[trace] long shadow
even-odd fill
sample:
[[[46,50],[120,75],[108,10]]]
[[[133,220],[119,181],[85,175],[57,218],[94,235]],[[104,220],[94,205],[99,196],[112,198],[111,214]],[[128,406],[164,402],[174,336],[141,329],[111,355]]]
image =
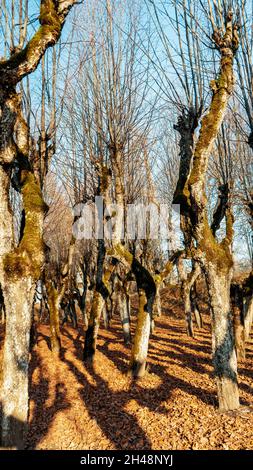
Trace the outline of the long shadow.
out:
[[[59,382],[55,384],[55,397],[54,402],[50,405],[46,405],[46,402],[49,397],[49,381],[43,374],[42,362],[35,349],[33,349],[31,358],[29,375],[30,401],[33,401],[35,406],[32,420],[29,424],[29,429],[26,442],[26,449],[35,449],[41,440],[45,437],[54,418],[58,411],[66,409],[70,407],[70,403],[66,399],[66,388],[64,382]],[[39,380],[38,384],[32,386],[32,377],[34,370],[38,367],[39,369]],[[42,336],[46,341],[46,336],[40,333],[39,336]]]
[[[83,355],[83,354],[84,334],[82,328],[78,327],[76,331],[78,332],[77,336],[71,334],[69,328],[62,328],[62,333],[65,337],[69,339],[74,347],[75,351],[75,355],[78,360],[82,361]],[[64,359],[64,355],[62,352],[62,348],[60,356],[63,361]]]
[[[209,342],[207,341],[201,340],[197,343],[198,342],[190,343],[185,343],[181,341],[180,342],[178,338],[163,338],[165,337],[160,338],[160,337],[156,335],[152,335],[151,340],[157,341],[160,343],[158,344],[163,344],[168,347],[168,344],[176,345],[176,347],[180,347],[180,345],[185,348],[193,350],[199,352],[203,352],[207,354],[211,354],[211,345],[209,340]],[[195,340],[194,338],[193,341]]]
[[[81,387],[79,394],[87,409],[91,418],[95,420],[104,434],[114,445],[118,449],[151,449],[151,442],[144,431],[139,424],[137,418],[127,412],[124,408],[132,397],[128,390],[124,390],[119,392],[112,391],[109,387],[106,381],[95,372],[91,364],[86,364],[86,369],[95,381],[95,385],[90,384],[83,372],[73,364],[70,360],[65,357],[64,361],[68,366],[70,370],[75,376]],[[65,356],[65,351],[63,348],[63,355]]]
[[[196,387],[192,384],[186,382],[180,378],[174,376],[167,373],[164,367],[156,363],[157,364],[149,364],[149,372],[158,376],[161,380],[161,384],[155,389],[143,389],[140,382],[133,382],[133,387],[137,392],[135,399],[143,406],[147,407],[152,411],[157,410],[157,407],[160,407],[161,402],[169,399],[171,392],[175,389],[180,389],[190,395],[194,395],[206,404],[214,406],[218,403],[214,393],[199,387]],[[120,351],[111,351],[104,344],[101,350],[121,372],[126,373],[128,369],[128,364],[126,361],[122,362],[122,359],[130,359]],[[141,396],[137,391],[142,391]],[[159,408],[159,412],[162,412],[162,408]],[[203,373],[202,369],[200,373]],[[204,372],[208,372],[205,369]]]
[[[210,372],[203,366],[210,364],[211,360],[210,358],[202,357],[192,354],[185,350],[185,346],[190,349],[211,353],[210,346],[209,348],[205,346],[202,348],[201,346],[189,344],[185,345],[184,342],[180,348],[180,340],[172,339],[172,341],[166,339],[166,342],[173,343],[174,350],[167,352],[168,364],[170,359],[179,360],[183,368],[184,366],[190,367],[194,372],[202,374],[206,373],[210,375]],[[117,364],[114,360],[114,356],[116,356],[116,351],[110,351],[107,346],[109,344],[116,343],[118,344],[122,336],[121,330],[115,327],[114,333],[117,339],[113,340],[107,340],[103,346],[98,346],[98,348],[102,353],[106,350],[106,354],[117,367],[120,371],[124,373],[127,366],[125,362],[126,356],[121,353],[123,352],[117,351]],[[157,359],[159,360],[165,356],[156,346],[153,341],[157,340],[160,345],[160,339],[158,335],[154,335],[150,344],[148,358]]]
[[[197,387],[169,374],[165,370],[165,368],[158,364],[149,364],[149,371],[155,373],[162,380],[162,384],[157,389],[145,390],[136,382],[133,383],[133,390],[137,391],[133,398],[139,402],[139,403],[147,407],[153,412],[162,401],[167,400],[174,389],[179,388],[184,391],[201,399],[206,404],[214,406],[217,405],[217,400],[214,394],[211,392],[202,388]],[[97,348],[102,353],[114,364],[121,373],[126,374],[128,371],[129,355],[117,350],[109,350],[109,344],[119,344],[118,335],[122,336],[121,332],[119,328],[115,328],[114,333],[116,337],[115,339],[107,339],[102,346],[98,345]],[[193,364],[189,365],[189,361],[196,360],[196,356],[190,354],[186,355],[188,360],[184,360],[186,352],[179,349],[181,354],[174,353],[172,352],[173,357],[180,360],[182,367],[188,366],[193,370],[201,374],[205,373],[210,374],[207,370],[199,364]],[[154,359],[158,359],[158,355],[155,346],[151,344],[149,355],[150,357],[154,356]],[[79,343],[78,348],[76,348],[76,357],[80,359],[80,348],[81,344]],[[209,360],[205,358],[201,358],[201,362],[209,364]],[[142,391],[141,400],[138,392]],[[167,358],[171,358],[171,351]],[[100,337],[103,337],[102,331]],[[72,335],[71,336],[68,332],[70,339]]]
[[[151,449],[151,443],[148,437],[138,422],[137,418],[124,409],[132,399],[141,406],[147,408],[152,412],[163,414],[169,414],[163,403],[169,399],[174,390],[179,389],[191,396],[195,396],[209,406],[217,406],[216,394],[202,387],[196,386],[168,373],[163,365],[156,363],[149,363],[149,372],[158,376],[161,382],[157,388],[151,389],[143,387],[141,382],[134,381],[130,384],[128,389],[116,392],[110,389],[109,384],[95,371],[91,365],[87,364],[86,369],[96,384],[90,384],[84,372],[70,360],[66,358],[66,348],[62,348],[61,358],[76,378],[81,387],[79,391],[80,396],[91,418],[95,420],[105,435],[114,445],[118,449]],[[30,397],[35,400],[36,404],[33,421],[30,426],[28,448],[35,448],[41,439],[45,436],[57,410],[67,408],[71,405],[66,401],[66,394],[63,383],[56,384],[56,398],[53,405],[46,407],[45,403],[48,395],[49,387],[48,380],[41,374],[38,386],[42,392],[39,397],[35,390]],[[187,346],[180,339],[162,338],[155,334],[150,345],[149,358],[160,361],[161,350],[157,349],[154,340],[173,344],[174,350],[168,353],[168,361],[164,363],[168,370],[170,358],[180,362],[180,367],[188,367],[200,374],[206,373],[212,375],[209,371],[205,369],[204,364],[209,364],[210,359],[197,356],[185,351],[185,346],[194,351],[210,352],[210,343],[202,339],[200,345],[187,343]],[[112,350],[108,347],[113,344],[122,344],[123,340],[121,328],[116,324],[113,328],[114,338],[109,338],[100,330],[100,338],[104,340],[104,344],[98,348],[118,369],[123,374],[128,372],[129,352],[120,350]],[[77,335],[68,328],[62,328],[62,334],[74,344],[74,355],[82,364],[83,344],[83,333],[79,329]],[[182,328],[170,325],[167,332],[174,331],[177,335],[182,333]],[[246,384],[240,384],[241,388],[248,393],[252,393],[252,388]],[[33,354],[36,367],[40,364],[40,359]],[[48,343],[46,335],[39,334]],[[244,399],[241,404],[248,404]],[[249,371],[245,368],[244,373]],[[164,329],[162,322],[160,326]],[[201,343],[209,344],[205,346]]]
[[[44,340],[47,345],[48,348],[51,352],[51,348],[50,337],[44,334],[40,331],[36,333],[38,334],[37,335],[36,344],[39,345],[39,342],[42,340],[40,339]]]

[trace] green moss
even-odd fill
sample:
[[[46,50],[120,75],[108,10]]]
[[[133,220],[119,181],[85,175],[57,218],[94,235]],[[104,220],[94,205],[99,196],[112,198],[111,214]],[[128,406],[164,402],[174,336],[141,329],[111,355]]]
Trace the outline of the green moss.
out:
[[[25,212],[33,211],[31,212],[39,212],[43,211],[44,213],[47,209],[47,206],[44,201],[42,197],[41,190],[35,179],[34,175],[31,172],[23,171],[21,175],[21,185],[23,183],[22,190],[23,201]]]
[[[52,0],[46,0],[41,3],[41,7],[39,19],[41,25],[38,30],[31,39],[28,43],[26,47],[22,50],[14,54],[6,61],[2,61],[0,65],[0,69],[13,69],[18,67],[31,59],[35,53],[37,54],[36,48],[40,45],[41,41],[50,33],[53,35],[52,44],[56,42],[60,34],[62,26],[61,22],[56,10],[55,6],[55,2]]]
[[[23,170],[21,177],[21,181],[23,184],[21,191],[23,198],[23,202],[25,214],[25,224],[23,236],[18,247],[13,250],[13,252],[6,255],[3,261],[5,271],[7,275],[12,278],[19,278],[30,275],[35,279],[39,277],[44,258],[44,244],[42,236],[42,219],[46,211],[47,207],[43,200],[40,189],[33,174]]]
[[[121,243],[119,243],[111,249],[108,250],[108,255],[111,256],[115,256],[113,257],[118,258],[121,260],[125,260],[131,267],[134,257],[133,259],[133,255],[126,249],[124,247]]]
[[[101,188],[100,188],[102,196],[103,194],[104,196],[106,192],[109,188],[111,183],[111,178],[112,174],[110,169],[106,166],[102,166],[101,171],[101,178],[100,182]]]
[[[199,245],[200,250],[205,254],[207,262],[215,264],[221,272],[225,272],[232,267],[233,263],[229,245],[225,243],[218,243],[215,238],[208,223],[207,217],[206,218],[206,213],[204,218],[202,234]]]
[[[40,11],[40,17],[39,15],[40,24],[43,25],[51,26],[57,29],[57,28],[61,29],[61,24],[55,7],[55,3],[54,0],[45,0],[41,2]]]

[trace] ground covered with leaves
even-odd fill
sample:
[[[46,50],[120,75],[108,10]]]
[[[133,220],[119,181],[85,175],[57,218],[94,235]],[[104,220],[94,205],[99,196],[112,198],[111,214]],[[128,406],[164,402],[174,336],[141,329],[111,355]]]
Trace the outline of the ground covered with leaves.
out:
[[[27,449],[83,449],[87,450],[102,449],[156,449],[253,449],[253,414],[249,408],[253,403],[253,346],[247,348],[247,360],[239,365],[240,390],[242,409],[239,413],[220,414],[217,410],[217,402],[211,364],[210,328],[206,316],[204,328],[197,331],[194,339],[187,337],[182,316],[168,313],[157,321],[157,326],[151,340],[149,352],[149,369],[145,378],[134,383],[127,374],[130,354],[130,348],[124,347],[120,325],[117,319],[113,320],[110,329],[106,330],[101,326],[95,363],[93,368],[82,363],[83,329],[75,330],[69,326],[62,328],[62,351],[61,358],[53,358],[49,348],[49,327],[41,324],[38,329],[37,345],[33,349],[31,361],[31,399],[30,428],[27,444]]]

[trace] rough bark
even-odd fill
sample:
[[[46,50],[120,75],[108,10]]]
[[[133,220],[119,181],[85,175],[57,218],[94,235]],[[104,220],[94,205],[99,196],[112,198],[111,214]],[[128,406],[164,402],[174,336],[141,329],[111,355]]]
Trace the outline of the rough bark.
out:
[[[53,282],[47,281],[47,293],[49,310],[50,320],[50,341],[51,351],[56,354],[60,353],[61,344],[60,333],[60,321],[59,316],[60,304],[63,296],[63,292],[58,292],[58,290],[54,287]]]
[[[124,292],[120,292],[118,296],[118,302],[119,310],[121,321],[123,331],[123,335],[124,343],[127,345],[131,344],[131,330],[130,317],[129,304],[129,300],[127,296],[127,293]]]
[[[83,357],[84,361],[93,361],[96,350],[96,346],[99,327],[101,313],[104,305],[104,300],[101,294],[96,290],[93,294],[92,304],[91,309],[89,321],[87,331],[86,329],[84,348]]]
[[[199,309],[198,305],[196,287],[196,280],[195,283],[192,287],[190,292],[191,308],[191,309],[194,314],[195,320],[198,328],[202,328],[203,326],[203,321],[202,316]]]
[[[226,222],[226,236],[221,243],[216,242],[213,231],[217,228],[209,226],[206,208],[207,198],[205,192],[205,187],[207,167],[213,144],[217,136],[226,112],[228,101],[232,93],[234,84],[233,61],[238,45],[237,25],[233,23],[233,13],[229,11],[226,19],[225,32],[214,30],[213,35],[213,40],[220,55],[220,71],[217,79],[210,84],[213,93],[209,108],[202,120],[199,135],[194,148],[191,164],[186,177],[178,175],[181,181],[178,185],[179,191],[177,198],[180,202],[183,215],[190,221],[192,237],[195,239],[196,245],[191,247],[191,252],[194,259],[199,262],[206,275],[207,283],[209,289],[212,320],[213,350],[213,357],[220,409],[234,409],[239,407],[235,345],[230,300],[230,288],[233,263],[231,252],[231,246],[233,234],[233,218],[228,205],[225,210]]]
[[[244,281],[242,286],[243,298],[244,302],[243,311],[244,325],[245,333],[244,331],[245,337],[245,341],[248,341],[250,336],[252,326],[253,322],[253,294],[252,296],[253,288],[253,271],[251,271],[249,275]]]
[[[210,267],[208,274],[208,278],[209,292],[211,304],[212,334],[213,362],[218,394],[219,406],[220,410],[231,410],[239,408],[239,395],[237,377],[237,363],[232,315],[230,303],[230,286],[232,271],[221,274],[215,269]]]
[[[1,394],[2,410],[2,445],[8,447],[13,445],[19,449],[23,447],[24,438],[27,431],[28,405],[28,374],[31,320],[31,307],[35,288],[33,280],[31,279],[25,281],[21,279],[14,282],[8,283],[5,292],[5,300],[7,314],[6,321],[6,335],[4,345],[3,360],[2,364],[3,370],[3,378]],[[13,309],[15,309],[15,315],[13,315]]]
[[[231,303],[233,314],[234,329],[235,339],[235,344],[237,356],[237,360],[241,360],[245,359],[245,339],[244,318],[244,314],[243,295],[241,287],[238,285],[232,284],[230,289],[230,293]]]
[[[152,276],[135,258],[119,241],[115,241],[112,249],[107,251],[109,255],[113,256],[123,263],[127,268],[131,270],[135,277],[136,281],[139,299],[139,304],[136,330],[133,342],[130,366],[130,371],[134,377],[142,377],[146,369],[146,364],[148,352],[148,345],[149,341],[152,312],[153,305],[156,293],[156,284]]]
[[[244,307],[244,332],[245,342],[249,341],[251,331],[253,322],[253,296],[249,297],[248,296],[245,300]]]
[[[137,322],[134,339],[131,358],[130,367],[133,377],[140,378],[144,376],[146,371],[146,364],[148,351],[149,341],[151,322],[151,317],[150,313],[147,309],[147,299],[145,291],[143,289],[139,289],[139,302]]]
[[[58,39],[67,14],[76,1],[70,0],[61,2],[50,0],[42,0],[40,12],[40,27],[25,48],[11,55],[9,59],[0,60],[0,73],[1,77],[0,90],[0,224],[1,228],[0,247],[0,281],[2,288],[6,310],[6,332],[3,355],[3,377],[1,393],[2,413],[2,445],[22,447],[24,439],[28,415],[28,375],[29,345],[33,300],[36,283],[40,276],[44,258],[44,246],[42,238],[43,221],[46,208],[42,198],[40,189],[31,170],[29,163],[29,131],[22,115],[21,108],[21,97],[15,90],[16,85],[26,75],[35,70],[46,49],[54,44]],[[23,201],[23,222],[19,244],[15,249],[12,231],[13,221],[9,203],[9,190],[11,179],[16,190],[20,191]]]
[[[184,300],[185,316],[187,334],[191,337],[194,337],[193,316],[194,313],[196,313],[196,306],[193,310],[193,306],[191,294],[192,289],[196,280],[200,274],[201,270],[199,264],[194,263],[194,265],[192,271],[187,275],[185,279],[182,283],[182,292]]]
[[[22,448],[26,429],[28,414],[28,379],[29,347],[33,300],[37,280],[39,279],[44,259],[44,246],[42,238],[43,221],[46,208],[39,189],[32,174],[26,170],[21,172],[21,191],[23,198],[25,217],[25,225],[21,240],[17,248],[5,255],[2,264],[4,272],[2,286],[6,311],[6,331],[3,355],[3,379],[1,392],[2,412],[2,445],[7,446],[13,445]]]
[[[40,5],[40,13],[39,17],[40,27],[28,43],[24,49],[15,53],[7,60],[1,60],[0,65],[1,85],[8,87],[11,85],[15,85],[27,75],[33,72],[37,67],[46,50],[57,42],[61,34],[61,31],[68,13],[77,0],[65,0],[61,1],[47,0],[41,0]]]

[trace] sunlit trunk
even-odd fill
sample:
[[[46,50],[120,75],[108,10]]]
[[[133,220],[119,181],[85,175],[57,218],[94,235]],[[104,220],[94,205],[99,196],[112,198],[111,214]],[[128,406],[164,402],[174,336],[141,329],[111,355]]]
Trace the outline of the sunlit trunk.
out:
[[[104,306],[104,301],[102,295],[96,290],[93,295],[91,310],[88,325],[85,336],[84,350],[83,355],[83,359],[92,361],[94,357],[96,350],[97,339],[100,321],[102,310]]]
[[[128,299],[126,294],[122,292],[118,292],[118,306],[122,325],[124,342],[126,345],[131,344],[131,334],[130,319],[129,304]]]
[[[249,297],[247,297],[244,304],[244,329],[245,341],[247,342],[249,339],[252,327],[253,321],[253,296]]]
[[[26,430],[26,426],[28,415],[28,371],[30,335],[33,309],[33,305],[36,283],[40,276],[44,257],[44,246],[42,238],[43,223],[46,207],[41,196],[40,190],[32,174],[24,171],[21,191],[23,200],[25,219],[24,229],[19,243],[16,248],[1,257],[1,282],[6,312],[6,330],[3,354],[3,377],[1,393],[2,412],[2,444],[22,447]],[[3,238],[7,234],[1,226]],[[3,215],[4,201],[2,200],[1,211]]]
[[[3,377],[1,394],[2,410],[3,415],[2,422],[2,444],[7,447],[14,445],[22,449],[27,429],[29,395],[28,394],[28,378],[29,356],[30,333],[32,317],[32,307],[35,288],[35,284],[30,277],[29,279],[23,279],[8,283],[4,290],[6,313],[6,331],[3,354]]]
[[[50,339],[51,349],[53,353],[58,354],[60,353],[61,344],[60,335],[60,320],[59,315],[60,307],[60,303],[62,299],[62,294],[58,292],[52,284],[49,281],[47,284],[47,290],[48,302],[50,318]]]
[[[133,345],[132,348],[131,362],[130,365],[132,375],[137,378],[140,378],[144,376],[146,369],[146,364],[148,352],[149,341],[151,322],[151,315],[147,307],[147,300],[146,296],[145,291],[141,290],[139,292],[139,302],[137,322]]]
[[[214,268],[209,266],[207,277],[207,281],[209,289],[211,311],[212,329],[212,345],[214,369],[217,387],[219,406],[220,410],[232,410],[239,408],[239,396],[237,374],[237,362],[233,324],[233,321],[230,302],[230,294],[231,270],[224,273],[219,272]]]
[[[192,314],[192,306],[190,296],[190,291],[191,287],[189,283],[186,279],[183,283],[182,288],[184,300],[185,315],[186,329],[188,336],[193,337],[194,337],[193,321]]]

